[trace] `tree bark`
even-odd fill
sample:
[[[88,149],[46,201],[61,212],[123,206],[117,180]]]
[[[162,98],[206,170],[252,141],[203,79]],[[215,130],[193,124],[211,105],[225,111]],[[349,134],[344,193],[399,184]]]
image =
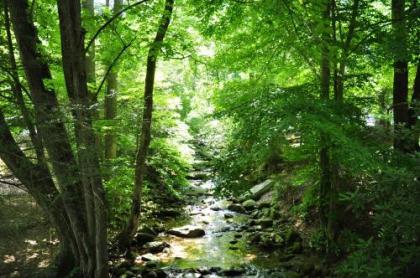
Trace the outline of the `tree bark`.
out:
[[[119,244],[123,247],[127,247],[138,227],[141,208],[141,198],[145,173],[146,171],[146,160],[151,138],[151,132],[153,105],[153,99],[154,83],[157,59],[162,46],[163,41],[169,26],[174,4],[174,0],[166,0],[164,9],[155,38],[150,46],[147,59],[147,65],[145,81],[144,106],[143,116],[141,128],[141,134],[139,135],[137,155],[136,154],[135,177],[132,201],[131,213],[126,226],[119,236]]]
[[[107,88],[105,98],[105,104],[104,108],[105,114],[105,119],[112,122],[114,121],[117,114],[117,105],[118,83],[118,74],[115,69],[111,69],[108,75],[107,80]],[[117,154],[117,140],[116,133],[114,129],[115,124],[112,124],[112,129],[105,132],[104,140],[105,142],[105,159],[111,159],[116,158]],[[123,1],[121,0],[114,0],[114,5],[113,10],[115,14],[120,11],[122,7]]]
[[[320,151],[319,156],[320,178],[319,212],[320,216],[321,227],[328,241],[327,249],[333,238],[333,226],[332,221],[334,220],[333,213],[334,213],[331,209],[332,194],[333,190],[332,186],[331,173],[330,150],[328,144],[328,138],[325,133],[321,132],[320,137]],[[330,55],[329,51],[330,37],[328,30],[329,25],[331,21],[331,2],[328,0],[324,2],[324,7],[322,13],[322,17],[323,31],[321,35],[321,47],[320,90],[321,88],[320,97],[321,101],[328,102],[330,98],[330,76],[331,72],[330,67]]]
[[[78,159],[80,166],[80,171],[83,188],[89,241],[91,248],[88,249],[88,268],[85,274],[90,277],[106,277],[108,274],[108,259],[107,244],[106,203],[105,192],[102,183],[97,145],[95,143],[95,134],[92,125],[92,112],[90,109],[90,102],[87,84],[86,67],[86,59],[84,47],[84,39],[83,30],[81,26],[81,13],[80,0],[57,0],[58,6],[61,36],[61,43],[64,73],[66,84],[67,92],[73,106],[74,112],[77,147]]]
[[[91,102],[92,116],[92,120],[99,120],[100,114],[97,96],[96,91],[96,65],[95,61],[96,55],[96,45],[94,40],[86,53],[86,72],[88,85],[89,97]],[[95,34],[96,28],[94,21],[95,17],[94,0],[85,0],[81,3],[86,15],[82,20],[87,22],[84,26],[89,34]],[[95,142],[99,150],[102,148],[102,142],[100,134],[95,134]]]
[[[7,40],[7,46],[9,54],[10,72],[13,78],[12,91],[16,99],[16,102],[22,114],[23,119],[25,124],[28,129],[30,138],[35,150],[36,155],[39,163],[45,163],[44,149],[43,144],[41,139],[38,135],[29,110],[26,106],[19,77],[15,56],[10,24],[8,2],[7,0],[3,0],[4,11],[5,25]]]
[[[38,50],[36,29],[29,13],[30,9],[27,0],[13,0],[13,5],[9,5],[16,39],[18,43],[22,62],[28,82],[35,111],[36,124],[40,135],[48,152],[54,172],[59,184],[65,212],[71,225],[71,232],[78,248],[73,248],[74,256],[77,260],[80,270],[85,277],[94,277],[95,268],[98,274],[98,268],[106,270],[106,263],[97,260],[101,257],[96,256],[97,246],[102,245],[101,250],[106,250],[106,239],[100,238],[101,244],[94,244],[91,239],[93,234],[98,238],[106,234],[106,228],[97,229],[98,233],[94,233],[90,230],[91,226],[87,224],[88,219],[92,214],[86,209],[82,209],[91,199],[86,200],[86,173],[90,171],[94,174],[94,180],[101,179],[96,174],[98,167],[86,167],[84,154],[95,144],[88,145],[83,141],[86,150],[79,152],[79,161],[75,160],[56,96],[53,89],[47,87],[44,82],[52,79],[48,66]],[[82,75],[86,78],[84,56],[80,56],[80,52],[75,52],[70,56],[63,55],[63,62],[68,92],[71,97],[79,97],[74,88],[78,88],[84,85],[84,92],[87,96],[86,79],[82,80],[75,78],[69,78],[68,66],[74,69],[70,74]],[[74,24],[80,23],[80,2],[69,1],[73,4],[63,8],[63,3],[59,2],[60,12],[60,22],[62,22],[63,12],[68,24],[61,32],[74,31]],[[86,132],[90,139],[95,137],[89,131],[91,126],[89,121],[75,121],[82,128],[77,130],[77,139],[85,138]],[[69,47],[73,48],[72,41],[66,40],[70,36],[77,36],[81,39],[81,33],[64,33],[62,43],[64,48]],[[78,113],[85,113],[85,105],[89,103],[85,97],[75,106]],[[101,215],[105,213],[104,203],[97,205]],[[74,62],[73,54],[81,58]],[[97,198],[102,198],[102,194],[98,191]],[[105,274],[101,274],[96,277],[105,277]],[[88,140],[91,144],[94,140]]]
[[[394,130],[394,148],[399,151],[403,152],[407,152],[407,146],[410,144],[407,142],[408,136],[404,135],[404,131],[408,126],[409,122],[408,115],[408,64],[407,41],[407,31],[405,15],[405,0],[392,0],[392,17],[393,39],[394,70],[393,85],[393,96]]]
[[[418,123],[418,118],[420,115],[419,113],[420,109],[420,61],[418,61],[417,64],[416,74],[413,86],[413,93],[411,98],[411,102],[409,110],[409,127],[411,132],[412,132],[408,148],[410,152],[419,152],[420,150],[419,140],[420,138]]]

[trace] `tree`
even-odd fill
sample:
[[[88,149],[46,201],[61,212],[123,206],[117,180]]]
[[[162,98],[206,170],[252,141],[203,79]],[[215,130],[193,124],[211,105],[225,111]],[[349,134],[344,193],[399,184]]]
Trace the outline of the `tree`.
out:
[[[28,82],[35,111],[35,117],[39,133],[44,143],[52,164],[53,171],[60,189],[64,210],[62,214],[68,219],[71,235],[63,227],[57,226],[60,233],[68,235],[62,244],[68,245],[68,249],[72,251],[72,256],[84,277],[105,277],[107,272],[107,239],[105,198],[102,186],[98,157],[89,109],[90,103],[87,86],[86,68],[86,60],[81,26],[80,1],[58,1],[58,7],[60,23],[63,67],[68,95],[71,101],[76,133],[77,149],[77,160],[73,152],[69,138],[60,109],[55,91],[46,82],[51,79],[49,67],[39,50],[37,32],[31,17],[27,0],[13,1],[13,5],[9,5],[16,39],[20,50],[20,56]]]
[[[405,136],[404,131],[408,126],[408,62],[407,39],[407,31],[405,13],[405,0],[392,0],[392,17],[393,39],[394,70],[393,87],[393,103],[394,125],[394,147],[396,150],[405,152],[409,148],[406,134]]]
[[[115,69],[111,69],[107,77],[107,85],[105,97],[105,103],[104,108],[105,120],[113,121],[117,115],[117,105],[118,83],[118,74]],[[117,140],[114,125],[111,125],[114,127],[105,132],[104,140],[105,156],[106,159],[111,159],[116,158],[117,152]],[[121,0],[115,0],[113,10],[115,14],[120,11],[122,7],[123,1]]]
[[[174,6],[174,0],[166,0],[164,10],[158,26],[158,29],[155,37],[149,48],[146,70],[144,96],[144,107],[141,128],[141,132],[139,135],[138,146],[135,165],[135,176],[133,194],[132,199],[131,212],[126,226],[119,236],[119,242],[122,247],[127,247],[132,237],[136,233],[139,223],[141,208],[141,198],[144,179],[146,171],[146,163],[147,155],[151,139],[151,133],[153,106],[153,96],[155,75],[158,56],[161,50],[163,42],[169,26]]]

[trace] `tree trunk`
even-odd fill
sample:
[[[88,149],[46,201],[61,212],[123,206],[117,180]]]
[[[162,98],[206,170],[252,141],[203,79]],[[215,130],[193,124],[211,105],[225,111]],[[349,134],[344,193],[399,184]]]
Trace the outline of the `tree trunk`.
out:
[[[394,67],[393,90],[394,135],[394,148],[399,151],[406,152],[409,144],[407,141],[408,137],[404,135],[404,131],[408,126],[408,64],[407,41],[407,30],[405,16],[405,0],[392,0],[392,21],[393,35]]]
[[[327,135],[321,131],[320,140],[319,167],[320,167],[320,185],[319,208],[321,227],[329,243],[333,237],[333,226],[331,222],[333,217],[330,213],[334,213],[330,209],[331,205],[332,189],[330,153]],[[320,70],[321,74],[320,79],[320,87],[321,91],[320,96],[321,101],[329,102],[330,96],[330,58],[329,47],[330,39],[328,29],[331,19],[331,2],[327,0],[324,5],[325,5],[324,9],[322,13],[323,32],[321,35],[321,66]]]
[[[96,229],[97,233],[92,233],[91,217],[96,215],[91,213],[85,204],[92,202],[92,191],[87,191],[87,173],[92,173],[94,177],[88,180],[100,181],[100,176],[97,175],[98,165],[86,165],[86,153],[95,148],[93,132],[91,130],[91,123],[83,118],[76,121],[77,139],[78,137],[79,162],[75,159],[54,90],[46,86],[44,82],[52,79],[48,66],[38,50],[36,29],[29,13],[30,9],[27,0],[13,0],[13,5],[9,5],[16,39],[18,43],[21,58],[30,89],[35,111],[36,124],[40,135],[48,152],[55,175],[57,179],[66,214],[69,220],[73,237],[77,246],[73,248],[74,256],[77,260],[80,270],[85,277],[93,277],[96,269],[96,277],[105,277],[106,267],[103,256],[97,256],[98,246],[102,253],[106,246],[106,237],[103,236],[107,229],[103,227],[105,221],[99,221],[100,228]],[[60,23],[65,22],[67,26],[62,26],[63,65],[69,94],[73,100],[77,97],[77,106],[75,101],[71,102],[76,108],[75,114],[79,115],[85,113],[88,102],[86,80],[78,76],[82,75],[86,79],[84,56],[76,50],[83,51],[83,45],[78,49],[74,49],[73,41],[68,37],[78,36],[78,42],[82,38],[81,33],[66,33],[75,31],[74,25],[80,24],[80,2],[72,1],[60,1],[59,5],[60,9]],[[94,200],[100,220],[105,211],[102,192],[98,190]],[[85,98],[79,98],[79,91],[73,88],[84,88]],[[91,242],[94,234],[100,243]],[[66,56],[68,47],[75,51]],[[73,55],[77,55],[78,59],[74,62]],[[91,159],[95,162],[95,157],[92,155]],[[70,66],[72,71],[67,70]]]
[[[33,164],[25,155],[21,150],[12,135],[1,110],[0,111],[0,158],[17,179],[26,187],[28,191],[34,198],[37,203],[43,210],[57,230],[60,242],[61,252],[58,258],[58,267],[61,276],[67,275],[76,266],[78,258],[74,255],[77,254],[77,244],[71,229],[71,225],[65,211],[63,204],[63,200],[55,185],[49,170],[44,163]]]
[[[23,119],[25,124],[28,129],[30,138],[35,150],[36,155],[39,163],[45,163],[44,149],[41,138],[38,135],[34,124],[31,117],[30,112],[26,106],[18,73],[13,44],[11,30],[9,15],[8,2],[7,0],[3,0],[4,9],[5,25],[6,32],[7,38],[7,46],[9,54],[10,72],[12,76],[13,80],[12,91],[16,99],[16,102],[22,114]]]
[[[80,1],[76,0],[58,0],[58,7],[61,35],[61,42],[63,62],[63,67],[67,90],[70,99],[74,109],[78,159],[80,166],[80,171],[84,194],[87,225],[90,246],[88,254],[88,268],[86,274],[90,277],[107,277],[108,271],[107,233],[106,216],[106,203],[105,192],[102,183],[97,146],[95,143],[95,134],[92,125],[92,114],[90,108],[90,102],[87,84],[86,67],[86,59],[85,55],[83,30],[81,26],[81,18]]]
[[[420,115],[419,113],[420,109],[420,61],[418,61],[417,64],[416,74],[413,86],[413,93],[409,110],[409,127],[412,133],[411,136],[408,148],[410,152],[416,152],[420,151],[419,138],[420,137],[418,123],[418,119]]]
[[[100,117],[98,101],[96,93],[96,69],[95,60],[96,54],[95,45],[95,41],[93,41],[86,54],[86,71],[89,93],[89,97],[91,102],[92,116],[92,120],[99,120]],[[88,33],[94,34],[96,30],[96,27],[94,23],[95,15],[94,4],[94,0],[85,0],[81,3],[86,15],[83,19],[86,23],[84,26]],[[95,134],[95,142],[98,148],[101,149],[103,143],[99,134]]]
[[[353,0],[352,11],[347,34],[346,39],[344,42],[340,61],[338,71],[336,78],[336,89],[334,92],[334,97],[336,101],[340,102],[343,100],[344,92],[344,79],[347,63],[348,57],[350,53],[350,47],[354,36],[354,32],[357,24],[357,18],[359,11],[359,6],[360,0]]]
[[[127,247],[138,227],[141,208],[141,197],[144,178],[146,170],[146,162],[147,154],[151,138],[151,131],[153,104],[153,95],[156,66],[158,55],[161,50],[162,43],[169,26],[174,4],[174,0],[165,0],[165,9],[164,9],[155,38],[149,49],[147,60],[147,65],[145,81],[144,103],[144,107],[141,131],[136,158],[134,187],[132,201],[131,213],[126,226],[119,236],[119,242],[122,247]]]
[[[105,98],[105,104],[104,108],[105,114],[105,120],[113,122],[117,114],[117,103],[118,81],[118,72],[112,68],[108,75],[107,80],[107,88]],[[112,129],[105,132],[104,140],[105,142],[105,159],[111,159],[116,158],[117,154],[117,140],[114,122],[112,125]],[[122,0],[114,0],[114,5],[113,9],[114,13],[116,13],[121,10],[123,2]]]

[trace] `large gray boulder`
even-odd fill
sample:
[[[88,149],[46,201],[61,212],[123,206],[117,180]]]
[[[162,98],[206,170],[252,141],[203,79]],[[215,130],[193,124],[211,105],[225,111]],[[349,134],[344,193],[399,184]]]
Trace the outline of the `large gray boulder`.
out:
[[[256,200],[260,199],[263,195],[271,190],[273,186],[273,180],[269,179],[265,181],[257,185],[256,185],[250,189],[252,199]]]

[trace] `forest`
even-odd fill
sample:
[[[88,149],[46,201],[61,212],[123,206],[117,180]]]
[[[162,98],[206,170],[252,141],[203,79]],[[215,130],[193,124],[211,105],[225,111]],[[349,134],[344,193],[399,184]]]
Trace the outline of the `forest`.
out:
[[[0,277],[77,277],[94,278],[113,277],[176,278],[259,277],[263,278],[330,277],[420,277],[420,1],[411,0],[0,0]]]

